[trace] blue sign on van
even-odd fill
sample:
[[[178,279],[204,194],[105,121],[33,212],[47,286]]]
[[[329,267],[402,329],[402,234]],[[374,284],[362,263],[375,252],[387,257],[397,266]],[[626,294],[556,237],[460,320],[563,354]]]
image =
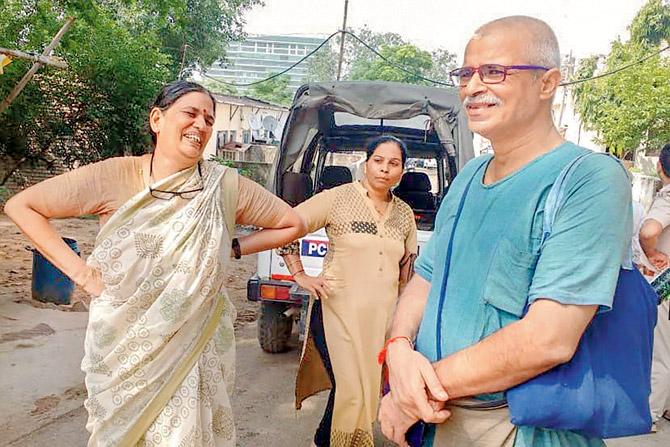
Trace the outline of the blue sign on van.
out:
[[[301,242],[301,256],[316,257],[325,257],[328,249],[328,241],[318,240],[303,239]]]

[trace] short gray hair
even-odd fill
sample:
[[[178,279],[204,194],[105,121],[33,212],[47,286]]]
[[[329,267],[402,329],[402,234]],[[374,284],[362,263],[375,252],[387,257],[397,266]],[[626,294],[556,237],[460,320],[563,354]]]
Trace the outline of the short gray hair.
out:
[[[489,22],[477,29],[474,35],[483,35],[494,29],[501,28],[505,28],[513,30],[517,30],[521,27],[528,31],[532,37],[529,41],[527,46],[525,55],[526,59],[525,63],[551,68],[556,68],[560,69],[561,59],[557,37],[549,25],[545,22],[539,19],[528,16],[517,15],[505,17]]]

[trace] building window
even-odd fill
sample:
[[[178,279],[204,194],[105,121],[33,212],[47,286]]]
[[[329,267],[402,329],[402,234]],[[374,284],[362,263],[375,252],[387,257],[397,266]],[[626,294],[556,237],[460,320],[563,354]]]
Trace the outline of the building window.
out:
[[[220,155],[223,159],[228,160],[235,161],[236,159],[236,155],[237,151],[222,150],[224,151],[219,151],[221,152]]]
[[[230,133],[230,142],[236,142],[236,132],[235,130],[231,130]]]
[[[250,143],[251,141],[251,131],[249,130],[243,130],[243,143],[246,144]]]
[[[218,131],[217,134],[217,149],[222,149],[225,144],[226,144],[228,136],[228,131]]]

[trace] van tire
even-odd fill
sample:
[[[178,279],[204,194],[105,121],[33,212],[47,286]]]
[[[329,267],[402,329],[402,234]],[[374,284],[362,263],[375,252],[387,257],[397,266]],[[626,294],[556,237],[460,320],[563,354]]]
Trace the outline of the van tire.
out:
[[[285,304],[263,301],[261,304],[261,313],[258,325],[258,338],[261,348],[268,353],[279,353],[287,350],[292,330],[293,322],[293,317],[287,317],[284,313],[288,308]]]

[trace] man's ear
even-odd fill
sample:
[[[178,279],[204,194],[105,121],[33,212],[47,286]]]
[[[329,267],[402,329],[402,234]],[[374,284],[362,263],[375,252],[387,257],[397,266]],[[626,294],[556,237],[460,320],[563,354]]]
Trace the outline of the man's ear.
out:
[[[149,123],[152,131],[157,134],[160,132],[162,125],[163,117],[163,113],[158,107],[154,107],[150,112],[149,117]]]
[[[544,100],[551,99],[554,95],[561,82],[561,75],[560,70],[556,68],[552,68],[544,73],[540,79],[541,84],[540,89],[540,98]]]

